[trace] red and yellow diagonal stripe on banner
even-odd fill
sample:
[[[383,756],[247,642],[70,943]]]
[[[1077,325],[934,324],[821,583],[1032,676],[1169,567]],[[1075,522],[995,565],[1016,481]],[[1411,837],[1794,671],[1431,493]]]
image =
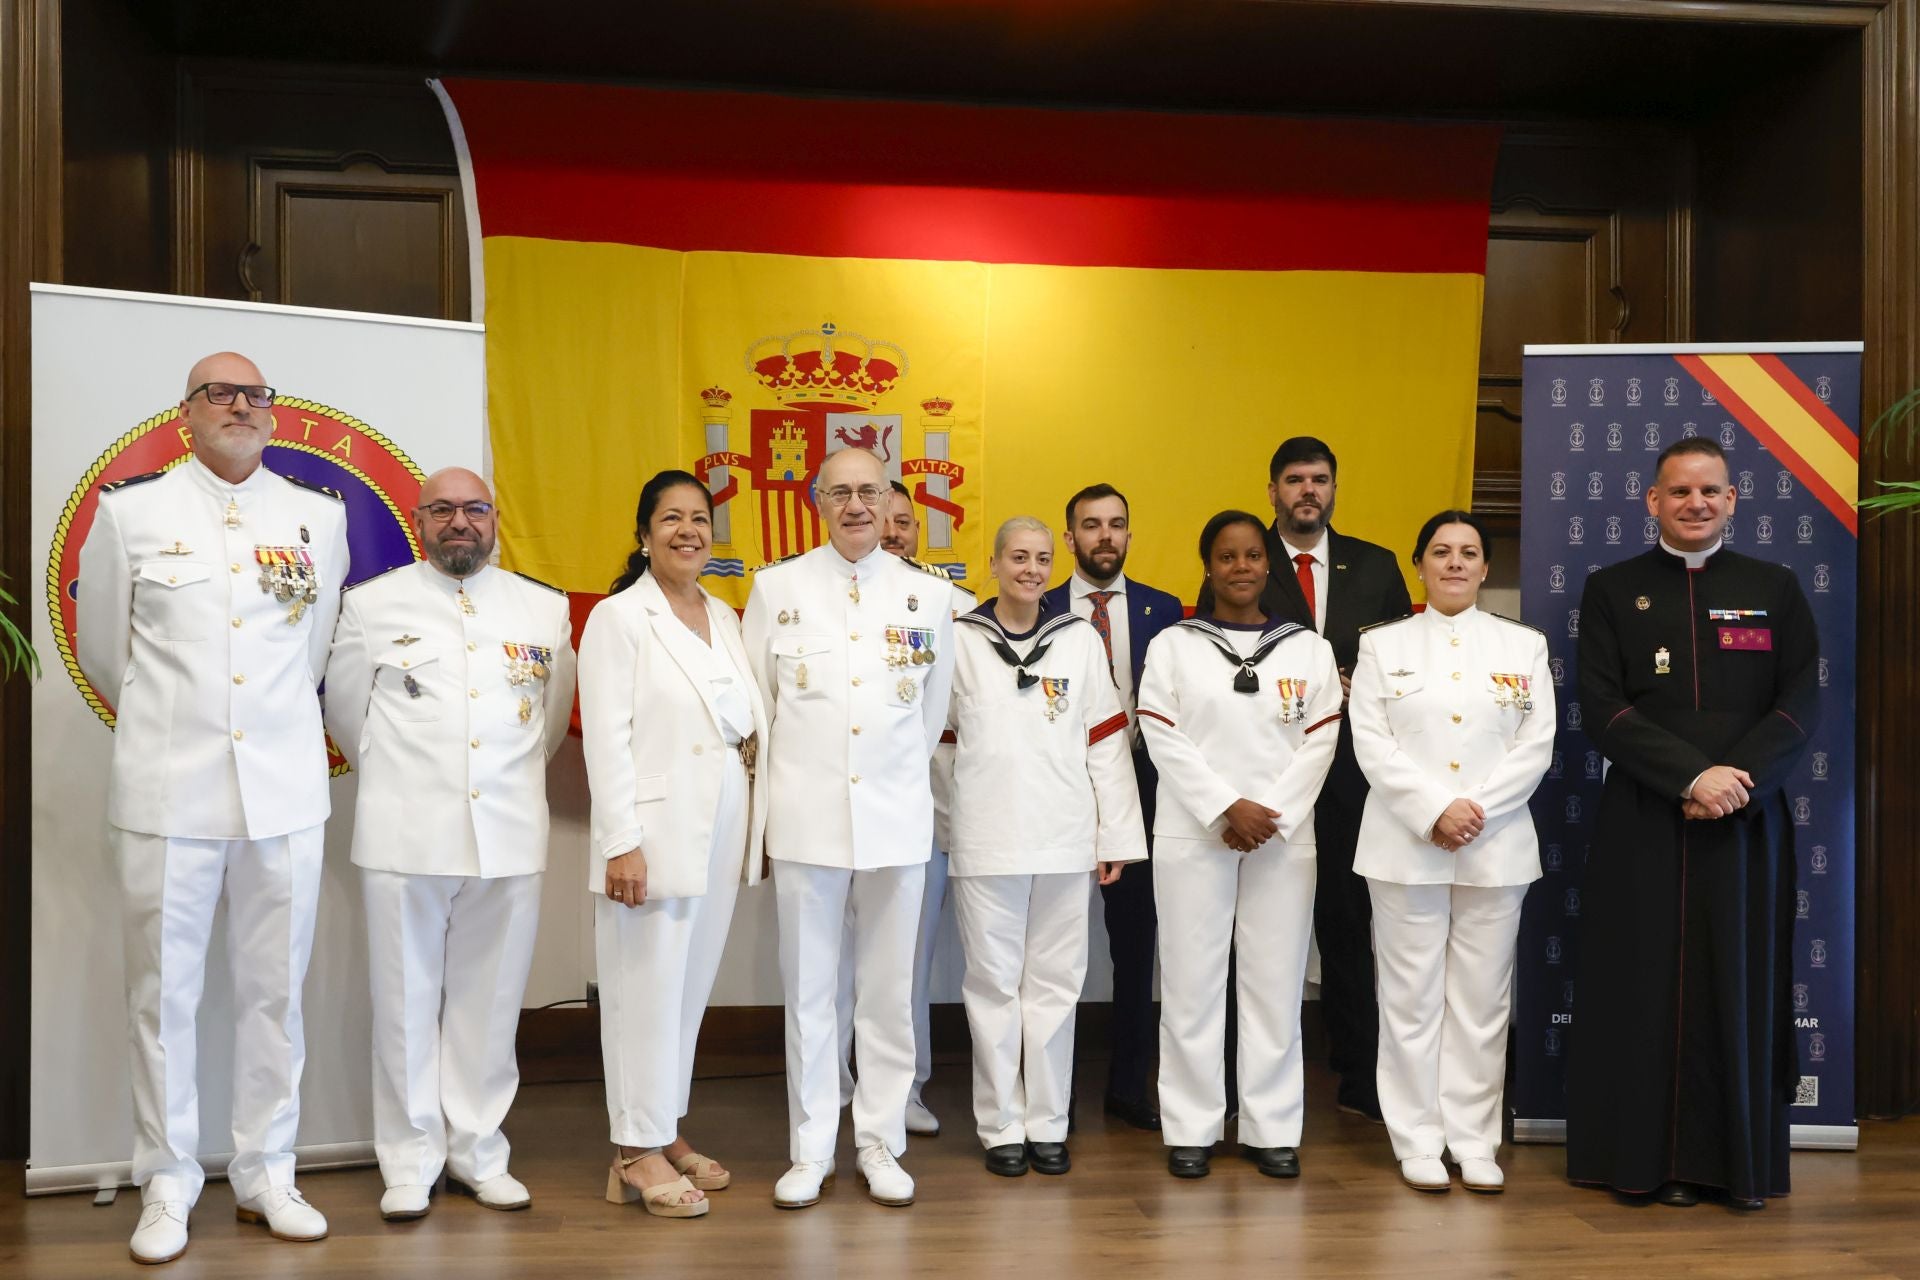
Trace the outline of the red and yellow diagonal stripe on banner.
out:
[[[1813,491],[1849,532],[1857,536],[1858,438],[1777,356],[1766,354],[1687,354],[1674,357],[1694,377],[1800,481]]]
[[[1470,491],[1479,327],[1495,131],[1482,127],[1001,108],[457,79],[442,85],[465,155],[482,242],[491,427],[504,563],[582,594],[604,591],[632,544],[635,499],[646,477],[669,465],[695,469],[715,495],[717,539],[708,585],[731,604],[744,603],[750,568],[821,541],[811,484],[824,457],[843,447],[872,451],[920,504],[924,557],[981,587],[992,534],[1006,516],[1031,513],[1057,525],[1067,495],[1093,481],[1113,482],[1130,496],[1137,535],[1128,572],[1191,597],[1199,575],[1194,539],[1207,516],[1226,506],[1266,512],[1267,459],[1280,438],[1305,432],[1328,438],[1341,457],[1338,527],[1403,550],[1431,511],[1465,503]]]

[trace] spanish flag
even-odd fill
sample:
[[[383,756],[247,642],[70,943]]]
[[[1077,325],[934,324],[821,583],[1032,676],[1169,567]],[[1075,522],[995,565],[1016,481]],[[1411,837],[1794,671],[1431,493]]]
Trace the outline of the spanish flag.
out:
[[[920,505],[924,559],[981,588],[995,527],[1017,513],[1061,524],[1065,498],[1089,482],[1108,481],[1129,495],[1136,537],[1128,572],[1190,598],[1199,577],[1196,534],[1211,513],[1235,505],[1265,514],[1268,456],[1287,435],[1320,435],[1340,454],[1339,528],[1402,549],[1425,517],[1470,495],[1481,303],[1495,132],[1482,127],[1014,108],[458,79],[439,86],[462,151],[483,274],[492,446],[505,564],[578,593],[604,592],[633,544],[635,502],[644,479],[666,466],[694,470],[714,493],[717,532],[707,585],[741,605],[747,570],[824,540],[812,485],[823,459],[843,447],[871,450]]]

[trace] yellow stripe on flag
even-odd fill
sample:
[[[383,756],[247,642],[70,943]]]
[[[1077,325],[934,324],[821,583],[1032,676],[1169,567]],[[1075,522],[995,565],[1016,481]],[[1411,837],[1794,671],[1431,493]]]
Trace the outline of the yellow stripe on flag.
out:
[[[1849,506],[1857,505],[1859,470],[1857,461],[1752,355],[1744,354],[1700,355],[1701,362],[1727,385],[1753,412]]]

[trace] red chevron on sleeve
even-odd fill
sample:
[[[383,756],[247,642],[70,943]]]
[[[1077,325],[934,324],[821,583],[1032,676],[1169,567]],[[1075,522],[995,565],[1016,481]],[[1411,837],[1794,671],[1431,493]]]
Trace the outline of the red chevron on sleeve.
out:
[[[1139,708],[1136,715],[1150,717],[1160,721],[1170,727],[1177,727],[1172,719],[1160,713],[1143,708]]]
[[[1127,717],[1123,710],[1092,728],[1088,736],[1088,745],[1091,746],[1110,736],[1125,729],[1127,724]]]
[[[1304,730],[1304,734],[1310,734],[1318,729],[1341,720],[1341,713],[1335,713],[1324,718]]]

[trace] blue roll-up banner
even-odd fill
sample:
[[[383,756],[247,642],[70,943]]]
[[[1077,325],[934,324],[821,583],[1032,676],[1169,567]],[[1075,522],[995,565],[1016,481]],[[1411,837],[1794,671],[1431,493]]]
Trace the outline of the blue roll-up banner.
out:
[[[1738,499],[1726,533],[1727,547],[1786,565],[1798,574],[1819,627],[1821,721],[1788,786],[1798,860],[1793,1006],[1801,1073],[1792,1115],[1794,1146],[1851,1149],[1858,1144],[1854,1107],[1856,518],[1854,508],[1860,422],[1861,343],[1767,345],[1527,346],[1524,355],[1521,591],[1525,621],[1546,631],[1561,718],[1552,765],[1533,800],[1545,872],[1525,902],[1517,966],[1513,1106],[1516,1141],[1565,1140],[1565,1062],[1578,1029],[1575,980],[1581,929],[1580,886],[1602,785],[1603,757],[1583,730],[1576,664],[1580,603],[1587,574],[1653,547],[1660,535],[1645,501],[1659,451],[1684,436],[1709,435],[1725,448]]]

